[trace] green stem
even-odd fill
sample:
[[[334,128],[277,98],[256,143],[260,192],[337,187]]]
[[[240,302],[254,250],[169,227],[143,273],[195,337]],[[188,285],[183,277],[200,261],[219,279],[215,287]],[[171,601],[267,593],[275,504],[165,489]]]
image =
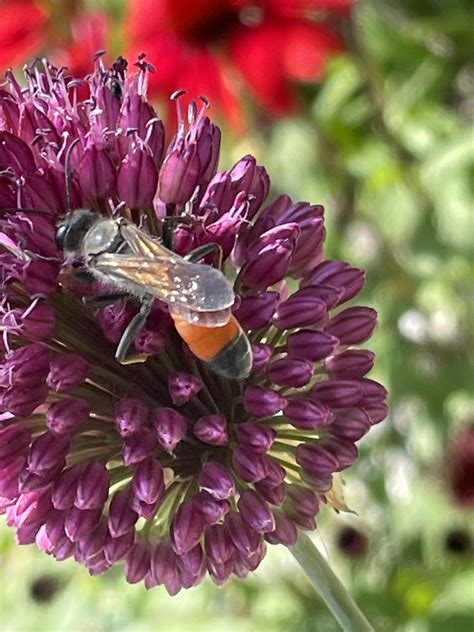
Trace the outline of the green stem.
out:
[[[306,573],[311,583],[325,603],[345,632],[374,632],[372,627],[323,557],[307,535],[300,532],[296,544],[288,547],[290,551]]]

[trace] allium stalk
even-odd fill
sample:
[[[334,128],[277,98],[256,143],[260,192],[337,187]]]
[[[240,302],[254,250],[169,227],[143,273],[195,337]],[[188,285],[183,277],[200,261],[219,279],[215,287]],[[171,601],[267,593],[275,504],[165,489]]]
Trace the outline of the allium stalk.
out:
[[[312,530],[321,505],[330,502],[334,476],[357,460],[356,442],[387,415],[384,387],[365,376],[375,363],[373,354],[357,347],[371,337],[376,325],[376,312],[367,306],[345,306],[364,286],[364,272],[345,262],[324,259],[324,208],[283,195],[265,205],[270,177],[252,156],[245,156],[228,171],[217,171],[221,131],[209,120],[207,103],[191,107],[186,120],[181,113],[177,134],[165,151],[164,125],[146,97],[148,73],[154,69],[142,57],[131,74],[122,58],[107,70],[99,57],[94,72],[79,83],[45,61],[26,69],[26,89],[8,71],[6,88],[0,90],[0,243],[2,350],[0,370],[0,505],[20,544],[34,543],[58,560],[73,557],[95,575],[123,562],[127,581],[151,587],[164,584],[170,595],[200,583],[207,573],[218,584],[255,570],[265,556],[268,543],[294,546],[300,530]],[[67,210],[80,208],[129,220],[158,240],[171,224],[175,251],[182,255],[211,242],[222,246],[222,270],[235,284],[234,313],[253,345],[253,371],[243,381],[223,378],[193,356],[176,332],[166,304],[156,300],[148,320],[134,342],[134,351],[147,357],[145,363],[121,365],[113,357],[118,340],[140,307],[133,296],[99,307],[89,300],[95,294],[114,294],[116,288],[94,282],[60,250],[54,235]],[[76,93],[79,84],[88,97],[80,101]]]

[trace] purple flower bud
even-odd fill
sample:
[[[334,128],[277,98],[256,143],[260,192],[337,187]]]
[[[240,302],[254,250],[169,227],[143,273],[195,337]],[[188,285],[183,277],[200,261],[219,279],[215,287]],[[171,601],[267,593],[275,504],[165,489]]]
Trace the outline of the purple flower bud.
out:
[[[379,403],[365,406],[365,410],[367,414],[368,414],[372,424],[377,424],[384,420],[387,416],[389,411],[389,407],[383,403]]]
[[[135,313],[133,306],[128,302],[124,300],[120,300],[113,304],[105,307],[98,312],[98,320],[104,335],[107,340],[114,343],[118,343],[122,336],[128,324],[129,324]]]
[[[116,169],[108,153],[103,148],[96,144],[92,144],[84,150],[83,155],[78,170],[79,183],[84,196],[86,200],[103,200],[112,195],[116,186]]]
[[[273,415],[286,407],[287,403],[287,399],[271,389],[257,386],[248,386],[245,391],[244,396],[244,405],[245,409],[248,413],[257,417],[263,417]]]
[[[47,413],[47,426],[54,435],[59,436],[72,434],[75,430],[89,419],[90,410],[89,403],[85,400],[77,398],[68,398],[52,403],[49,407]]]
[[[132,529],[138,519],[138,515],[129,505],[129,494],[128,490],[120,490],[115,493],[109,506],[108,519],[108,528],[110,533],[113,538],[118,538]]]
[[[225,525],[226,530],[235,548],[241,553],[246,556],[249,556],[257,550],[261,541],[261,535],[247,524],[239,513],[233,511],[226,516]]]
[[[179,593],[183,586],[182,585],[178,577],[176,569],[175,569],[172,576],[163,583],[167,591],[170,596],[174,596]]]
[[[154,355],[163,351],[169,341],[169,336],[174,326],[171,316],[163,310],[159,303],[155,303],[145,325],[138,334],[134,340],[134,345],[137,352]]]
[[[281,505],[285,498],[286,493],[284,484],[282,483],[275,485],[268,484],[265,479],[263,479],[255,484],[255,488],[261,495],[265,500],[272,504],[277,505]]]
[[[185,417],[177,411],[171,408],[159,407],[153,411],[152,419],[160,445],[168,452],[173,452],[177,444],[185,437],[187,430],[187,422]]]
[[[295,524],[281,511],[274,508],[273,513],[275,520],[275,529],[270,533],[265,533],[265,539],[272,544],[283,544],[287,546],[291,546],[295,544],[297,539],[298,534]]]
[[[232,456],[232,464],[238,476],[245,482],[256,482],[265,478],[266,474],[265,462],[261,456],[245,448],[238,447],[234,449]]]
[[[279,298],[278,292],[263,292],[255,296],[247,296],[242,298],[240,305],[233,313],[243,328],[255,330],[264,327],[269,324],[275,311]]]
[[[306,397],[289,397],[288,404],[285,410],[285,415],[296,428],[305,429],[314,429],[326,426],[332,422],[335,417],[329,408],[324,403],[318,402]]]
[[[96,576],[105,573],[111,567],[107,560],[104,552],[100,552],[100,553],[86,562],[86,565],[91,576]]]
[[[151,548],[148,541],[138,539],[128,553],[125,562],[125,574],[128,583],[137,583],[143,579],[147,574],[150,568],[151,556]]]
[[[20,455],[5,467],[0,470],[0,496],[6,498],[15,499],[20,495],[19,478],[20,472],[24,471],[25,457]],[[30,491],[22,489],[21,488],[21,492]]]
[[[207,568],[210,575],[215,583],[220,586],[226,582],[229,578],[233,571],[233,566],[234,564],[233,559],[230,559],[225,562],[221,564],[215,563],[208,558],[207,561]]]
[[[275,523],[273,515],[267,504],[259,493],[249,488],[242,493],[238,502],[238,508],[243,519],[247,524],[251,528],[258,532],[272,532],[275,528]]]
[[[362,387],[362,395],[359,401],[359,405],[364,407],[382,404],[388,394],[386,388],[376,381],[365,378],[359,381]]]
[[[303,387],[311,381],[313,374],[313,363],[306,361],[287,357],[275,361],[268,365],[267,370],[267,374],[269,379],[276,384],[284,386],[295,387]]]
[[[84,382],[87,376],[89,365],[81,356],[74,354],[64,354],[57,357],[51,362],[50,371],[47,379],[47,383],[50,388],[58,392],[65,392]]]
[[[310,393],[311,398],[323,403],[332,408],[344,408],[356,405],[359,401],[362,394],[362,386],[359,381],[351,380],[329,380],[317,383]]]
[[[123,559],[127,556],[135,542],[135,529],[132,529],[119,536],[114,538],[109,535],[106,540],[104,554],[105,552],[105,557],[108,563],[112,565]]]
[[[51,354],[49,350],[38,343],[23,346],[8,355],[4,364],[0,375],[1,385],[8,386],[14,383],[18,385],[33,386],[45,381],[49,371],[50,365]]]
[[[157,584],[162,584],[172,577],[174,571],[176,566],[176,555],[173,550],[169,540],[166,539],[159,542],[153,550],[151,558],[151,573]]]
[[[56,510],[63,510],[72,508],[76,497],[77,484],[84,468],[84,464],[77,464],[62,471],[55,483],[53,487],[52,496],[52,503]]]
[[[303,327],[316,324],[324,317],[327,311],[326,303],[321,299],[311,295],[306,288],[293,293],[286,301],[280,303],[273,318],[273,324],[280,329],[290,329],[298,327]]]
[[[192,501],[186,501],[180,505],[173,519],[170,532],[173,549],[177,555],[181,555],[190,551],[199,541],[204,529],[204,523],[200,513],[196,509]]]
[[[252,372],[257,372],[264,368],[267,364],[271,357],[273,353],[273,348],[269,345],[261,343],[252,343]]]
[[[335,457],[328,451],[320,447],[319,443],[304,443],[297,446],[296,451],[296,462],[311,473],[313,474],[325,476],[333,473],[338,470],[339,464]]]
[[[5,459],[5,465],[2,464],[2,468],[8,466],[10,462],[16,460],[18,456],[24,453],[30,442],[30,431],[24,427],[22,423],[13,423],[0,429],[0,459]]]
[[[193,427],[193,433],[201,442],[213,445],[226,445],[228,441],[227,420],[223,414],[212,414],[198,419]]]
[[[301,514],[312,517],[316,516],[318,514],[320,505],[318,496],[314,491],[300,485],[292,484],[287,486],[287,497],[295,509]]]
[[[149,521],[154,517],[161,503],[161,499],[150,504],[142,501],[134,495],[131,495],[129,500],[130,506],[138,515],[144,518]]]
[[[276,227],[262,234],[250,248],[247,254],[247,260],[241,271],[242,283],[248,287],[263,290],[284,278],[289,267],[296,240],[299,234],[299,227],[295,223]]]
[[[247,448],[258,454],[264,454],[270,449],[277,435],[276,431],[273,427],[251,421],[238,424],[237,431],[237,435],[239,443],[242,447]]]
[[[18,478],[18,483],[19,491],[23,493],[43,489],[48,486],[49,486],[52,481],[55,480],[62,469],[63,465],[61,462],[58,466],[43,472],[40,475],[30,472],[28,468],[23,469]]]
[[[101,508],[107,499],[110,482],[110,474],[104,464],[99,462],[91,462],[85,466],[79,478],[76,491],[76,495],[74,505],[79,509],[83,510]]]
[[[338,465],[337,472],[345,469],[354,463],[358,457],[358,450],[353,442],[340,439],[337,437],[327,436],[319,441],[320,447],[337,459]]]
[[[312,473],[307,470],[303,470],[301,473],[301,477],[302,481],[310,487],[316,492],[320,494],[323,494],[327,492],[332,488],[333,484],[333,479],[332,474],[328,474],[324,475],[320,474]]]
[[[17,544],[22,545],[30,544],[34,543],[39,530],[41,527],[40,523],[35,523],[37,524],[28,525],[18,528],[15,535],[15,540]]]
[[[56,561],[63,561],[74,555],[75,551],[75,544],[66,537],[64,537],[58,544],[55,548],[53,554]]]
[[[152,430],[143,430],[142,432],[135,435],[127,436],[124,440],[124,449],[123,453],[124,457],[124,464],[128,466],[134,465],[147,458],[152,454],[158,443],[156,435]]]
[[[367,433],[371,426],[371,420],[365,409],[355,408],[349,408],[337,411],[335,418],[329,429],[331,434],[341,439],[345,439],[352,442],[360,439]]]
[[[28,456],[28,468],[34,473],[41,474],[44,470],[49,470],[63,463],[70,447],[70,440],[65,437],[56,437],[49,430],[36,438],[31,444]]]
[[[144,145],[136,144],[134,148],[127,154],[123,160],[118,173],[118,191],[120,199],[124,201],[129,208],[136,209],[145,209],[152,204],[157,189],[158,179],[158,172],[153,158]]]
[[[262,458],[264,464],[266,475],[261,481],[268,485],[278,485],[284,481],[286,474],[285,468],[272,457],[267,455]]]
[[[369,339],[372,335],[376,327],[377,321],[377,312],[373,309],[366,307],[349,307],[330,319],[325,329],[326,332],[337,337],[342,345],[359,344]]]
[[[54,261],[50,261],[39,259],[33,259],[23,266],[19,279],[31,296],[40,295],[50,295],[57,287],[57,279],[59,271],[59,264]]]
[[[233,205],[236,195],[242,191],[246,191],[250,198],[248,217],[250,220],[259,208],[264,200],[267,196],[269,188],[269,177],[264,167],[257,165],[254,156],[247,155],[242,158],[227,172],[218,173],[210,182],[203,197],[202,204],[213,204],[223,212],[227,212]]]
[[[232,496],[235,492],[235,483],[231,475],[225,467],[214,461],[207,461],[202,467],[199,482],[202,489],[206,491],[218,500],[223,500]]]
[[[209,117],[199,116],[196,122],[191,123],[190,131],[184,137],[184,130],[180,130],[176,138],[170,147],[161,167],[159,181],[159,197],[164,203],[183,204],[189,200],[198,185],[206,184],[212,176],[218,158],[220,143],[220,130],[210,122]]]
[[[48,386],[44,383],[28,384],[14,383],[11,387],[6,389],[2,394],[0,398],[0,410],[11,413],[17,417],[27,417],[33,413],[44,402],[48,396],[49,391]]]
[[[66,537],[64,526],[65,519],[61,512],[53,511],[48,514],[48,516],[46,520],[39,529],[36,535],[36,544],[41,550],[47,554],[52,554],[55,550],[63,541]]]
[[[18,310],[19,314],[11,313],[15,320],[19,319],[19,324],[17,327],[11,326],[12,329],[16,329],[22,336],[36,342],[48,341],[54,335],[56,327],[56,321],[54,309],[43,301],[34,303],[27,309],[22,311]],[[4,319],[4,324],[9,326],[8,313]]]
[[[154,458],[148,458],[138,464],[135,470],[132,481],[132,493],[140,500],[148,504],[152,504],[163,500],[165,493],[165,487],[164,482],[163,469],[159,461]]]
[[[355,349],[350,349],[329,357],[325,360],[325,367],[331,378],[341,379],[354,378],[361,378],[370,371],[373,367],[375,359],[375,354],[369,350]]]
[[[204,563],[204,555],[201,547],[198,543],[194,548],[178,557],[177,560],[178,569],[183,571],[187,575],[191,576],[192,578],[196,578],[200,573]]]
[[[102,514],[102,508],[83,510],[74,507],[67,511],[65,522],[65,531],[68,537],[72,542],[76,542],[88,536],[95,528],[99,522]]]
[[[42,522],[46,515],[52,510],[51,497],[51,491],[47,489],[27,493],[20,496],[16,503],[16,517],[15,522],[16,526],[20,527]]]
[[[144,141],[152,152],[157,168],[160,166],[164,145],[164,127],[162,121],[157,119],[157,115],[154,109],[138,91],[136,87],[132,86],[133,92],[127,93],[124,97],[117,122],[117,128],[125,132],[128,130],[135,130],[139,138]],[[122,137],[120,140],[125,142],[120,143],[124,154],[127,150],[129,145],[129,137]]]
[[[240,577],[246,577],[249,570],[250,571],[255,571],[265,557],[267,550],[265,542],[261,539],[257,549],[249,555],[243,554],[241,552],[237,552],[234,558],[234,573]]]
[[[214,524],[222,519],[227,514],[230,509],[230,505],[229,501],[225,499],[221,500],[217,499],[208,492],[204,490],[194,496],[193,502],[195,510],[200,513],[204,522],[207,524]]]
[[[347,262],[329,260],[322,263],[313,270],[309,276],[305,278],[302,286],[312,285],[317,284],[328,285],[343,289],[343,294],[339,301],[339,304],[349,300],[355,296],[363,288],[365,281],[365,272],[360,269],[351,267]]]
[[[234,549],[230,538],[224,525],[218,524],[206,527],[205,534],[205,547],[206,553],[210,560],[215,564],[223,564],[231,558]]]
[[[82,562],[85,562],[98,555],[103,552],[108,534],[107,529],[107,522],[103,517],[101,520],[92,532],[83,539],[82,539],[76,543],[76,553]]]
[[[142,400],[140,399],[128,396],[121,399],[116,410],[115,418],[118,430],[122,437],[127,437],[141,430],[147,426],[150,412],[148,408]]]
[[[315,517],[305,515],[298,512],[298,511],[294,509],[290,511],[290,516],[293,521],[297,526],[299,528],[303,530],[310,531],[314,531],[317,527]]]
[[[190,401],[203,387],[202,381],[198,378],[190,374],[174,371],[169,373],[168,382],[168,387],[173,404],[177,406],[181,406]]]

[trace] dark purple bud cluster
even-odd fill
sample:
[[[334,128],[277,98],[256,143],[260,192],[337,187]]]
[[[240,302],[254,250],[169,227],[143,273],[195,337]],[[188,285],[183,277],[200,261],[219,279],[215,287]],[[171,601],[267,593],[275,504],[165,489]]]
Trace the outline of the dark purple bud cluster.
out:
[[[10,90],[0,90],[0,278],[2,282],[0,368],[0,506],[9,525],[16,528],[18,544],[33,544],[60,561],[72,556],[96,575],[123,561],[127,581],[151,587],[164,584],[170,595],[199,583],[207,573],[219,585],[233,575],[244,577],[259,566],[269,544],[294,545],[300,529],[313,530],[321,504],[330,502],[334,478],[357,459],[356,442],[387,415],[385,387],[366,377],[374,364],[374,353],[356,346],[370,338],[376,326],[376,311],[366,306],[344,305],[362,289],[365,273],[345,262],[324,260],[324,208],[305,202],[294,202],[284,194],[265,207],[270,184],[267,172],[248,155],[228,170],[217,173],[221,131],[207,116],[207,103],[179,117],[177,134],[165,149],[164,127],[146,96],[148,65],[141,59],[138,73],[129,75],[123,58],[106,71],[99,57],[95,70],[86,81],[90,95],[82,101],[65,73],[45,63],[26,70],[26,89],[21,89],[12,73],[6,73]],[[196,359],[177,335],[167,306],[156,300],[146,324],[134,341],[135,351],[150,355],[145,363],[121,365],[114,359],[115,347],[139,307],[133,298],[95,310],[80,301],[86,287],[70,276],[71,264],[56,244],[55,231],[69,209],[87,208],[104,215],[121,215],[158,239],[171,216],[176,251],[183,254],[198,246],[217,242],[223,250],[223,271],[236,280],[234,314],[251,340],[254,366],[248,380],[227,380]],[[115,287],[96,287],[98,293],[114,292]]]

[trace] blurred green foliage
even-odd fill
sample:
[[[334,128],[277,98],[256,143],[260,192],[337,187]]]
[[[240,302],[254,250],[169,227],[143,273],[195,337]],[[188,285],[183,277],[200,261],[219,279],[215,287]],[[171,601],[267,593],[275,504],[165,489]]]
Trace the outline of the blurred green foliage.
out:
[[[345,478],[346,501],[358,514],[337,515],[329,510],[322,512],[316,542],[326,549],[334,566],[378,632],[471,632],[474,628],[474,573],[472,544],[463,550],[448,550],[447,537],[455,531],[474,542],[472,513],[457,506],[447,486],[445,456],[447,443],[457,428],[474,419],[472,383],[469,361],[472,356],[472,278],[474,144],[472,130],[474,115],[474,81],[472,3],[468,0],[368,0],[359,3],[348,37],[349,52],[333,61],[325,82],[300,89],[306,114],[277,122],[258,121],[247,137],[227,146],[227,162],[249,149],[270,169],[275,193],[288,192],[295,198],[321,202],[327,207],[328,256],[341,257],[368,269],[368,280],[362,301],[378,308],[381,323],[371,346],[379,355],[374,377],[389,386],[392,414],[361,443],[361,459]],[[31,547],[16,548],[11,531],[0,531],[2,632],[20,632],[28,630],[119,632],[156,629],[206,631],[210,630],[328,632],[339,629],[284,548],[273,547],[261,569],[246,581],[235,581],[220,590],[210,583],[171,598],[160,588],[147,593],[142,586],[127,586],[118,571],[92,579],[71,560],[59,565]],[[368,538],[368,553],[352,558],[337,549],[337,535],[344,524],[353,526]]]

